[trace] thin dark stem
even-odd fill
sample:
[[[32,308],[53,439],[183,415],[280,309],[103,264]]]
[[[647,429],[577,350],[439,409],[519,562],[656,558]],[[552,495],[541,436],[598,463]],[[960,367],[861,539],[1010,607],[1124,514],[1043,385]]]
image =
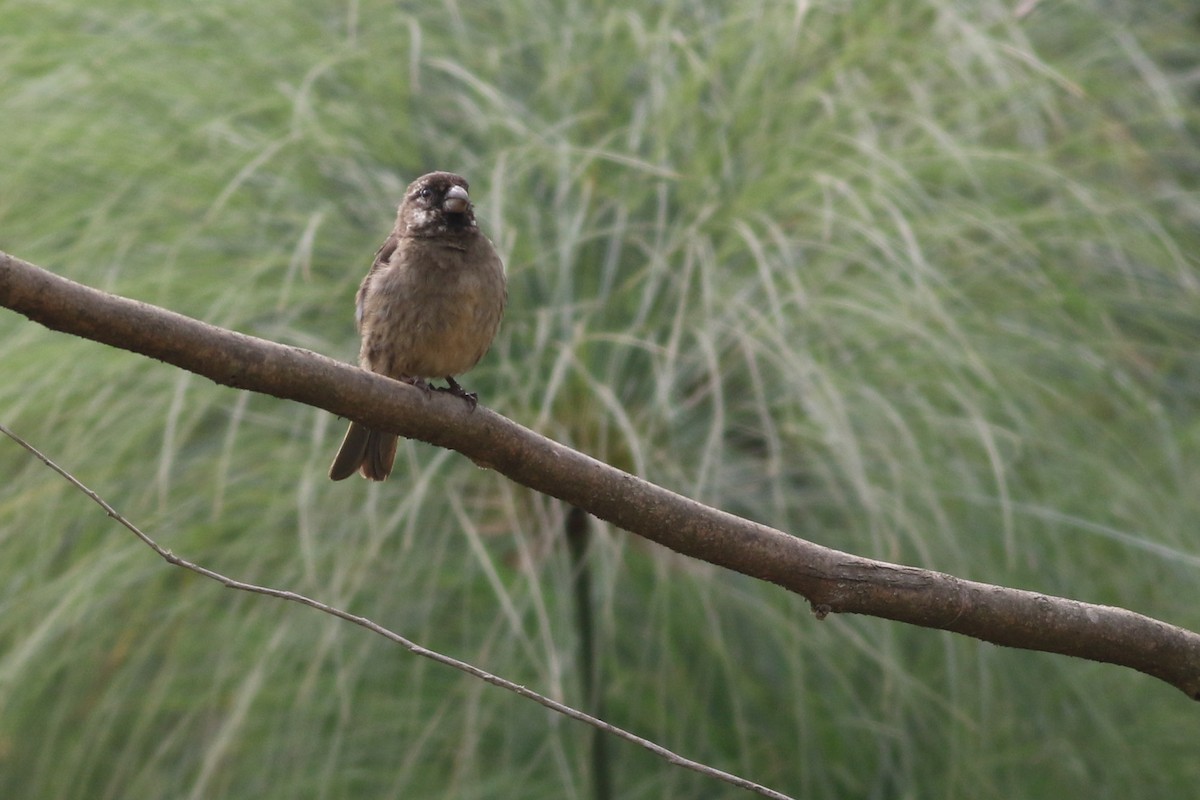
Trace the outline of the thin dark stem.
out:
[[[596,656],[596,630],[592,604],[591,567],[590,558],[592,531],[588,514],[577,507],[571,507],[566,519],[565,530],[572,569],[572,583],[575,599],[579,646],[579,659],[582,690],[588,712],[598,717],[605,716],[604,695],[600,678],[600,663]],[[611,800],[613,795],[610,759],[607,746],[608,740],[599,730],[593,729],[591,740],[591,764],[594,794],[594,800]]]

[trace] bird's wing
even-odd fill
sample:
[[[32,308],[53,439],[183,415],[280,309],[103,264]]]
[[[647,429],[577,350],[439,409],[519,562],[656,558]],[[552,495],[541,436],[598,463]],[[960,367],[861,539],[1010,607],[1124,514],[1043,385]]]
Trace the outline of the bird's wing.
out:
[[[356,325],[360,333],[363,319],[365,295],[372,277],[376,271],[387,265],[398,246],[400,240],[398,234],[393,230],[376,253],[371,267],[360,286],[356,296],[356,310],[355,315]]]

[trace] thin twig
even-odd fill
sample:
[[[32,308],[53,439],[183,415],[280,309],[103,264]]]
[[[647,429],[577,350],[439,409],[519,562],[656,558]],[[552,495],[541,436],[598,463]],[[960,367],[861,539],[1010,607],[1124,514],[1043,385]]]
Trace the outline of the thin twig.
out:
[[[685,768],[775,800],[795,800],[789,796],[740,777],[682,756],[658,744],[468,663],[424,647],[367,618],[344,611],[298,593],[243,582],[202,566],[176,555],[159,544],[125,517],[95,492],[28,442],[0,423],[0,431],[12,439],[61,476],[103,509],[107,515],[125,527],[170,564],[183,568],[218,582],[229,588],[273,597],[305,605],[362,627],[398,644],[414,654],[453,668],[542,705],[551,710],[642,747],[671,764]]]

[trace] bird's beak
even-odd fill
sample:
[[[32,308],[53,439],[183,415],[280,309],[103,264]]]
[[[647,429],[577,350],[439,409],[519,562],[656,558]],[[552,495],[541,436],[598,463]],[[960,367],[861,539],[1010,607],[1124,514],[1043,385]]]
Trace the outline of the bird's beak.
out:
[[[443,210],[448,213],[452,213],[457,214],[466,212],[470,206],[469,196],[466,190],[460,186],[455,185],[450,188],[447,193],[443,205]]]

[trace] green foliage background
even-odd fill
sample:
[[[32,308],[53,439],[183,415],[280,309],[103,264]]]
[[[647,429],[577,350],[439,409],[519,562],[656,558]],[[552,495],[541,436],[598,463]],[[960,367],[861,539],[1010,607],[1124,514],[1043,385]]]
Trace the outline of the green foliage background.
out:
[[[8,0],[0,10],[0,248],[72,278],[235,329],[352,360],[352,296],[408,179],[435,167],[463,173],[510,272],[510,309],[495,349],[466,381],[491,407],[550,436],[696,498],[834,547],[981,580],[1118,605],[1200,630],[1200,16],[1186,0],[1046,2],[1019,20],[1010,2],[571,2],[147,3]],[[168,567],[11,442],[0,445],[0,796],[15,798],[222,797],[588,797],[587,730],[312,611],[233,592]],[[1200,783],[1200,710],[1166,686],[1135,673],[857,617],[814,620],[803,600],[600,528],[594,558],[607,718],[687,755],[801,797],[1187,797]],[[238,393],[118,350],[66,338],[0,313],[0,416],[175,552],[242,579],[306,593],[576,705],[582,703],[559,506],[427,445],[402,445],[397,474],[383,487],[324,479],[342,424],[310,408]],[[743,796],[625,745],[613,745],[615,782],[621,798]]]

